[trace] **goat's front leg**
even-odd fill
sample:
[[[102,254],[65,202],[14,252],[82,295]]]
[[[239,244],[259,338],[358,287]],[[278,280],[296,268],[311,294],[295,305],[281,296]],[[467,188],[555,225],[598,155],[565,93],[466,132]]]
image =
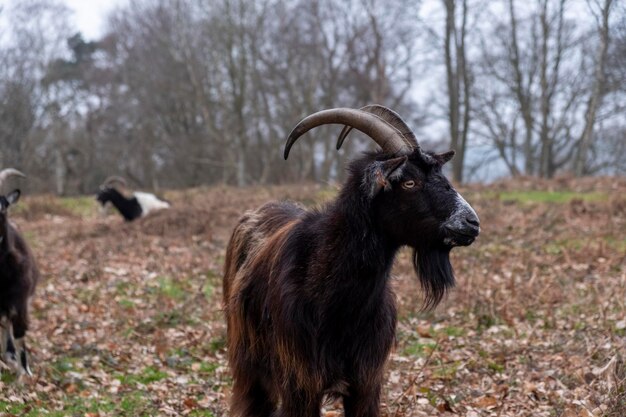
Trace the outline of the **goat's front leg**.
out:
[[[19,375],[27,374],[29,376],[33,376],[29,366],[27,349],[25,339],[26,332],[28,328],[27,314],[28,314],[25,304],[22,308],[18,308],[17,313],[11,317],[13,332],[13,336],[15,340],[16,358],[18,362],[18,371]]]
[[[0,319],[0,324],[1,332],[0,336],[1,348],[1,357],[2,361],[6,363],[9,367],[13,368],[17,368],[17,354],[15,345],[13,337],[12,324],[10,320],[5,316]]]
[[[32,377],[32,373],[29,365],[27,349],[25,340],[25,336],[21,338],[15,338],[15,344],[19,361],[18,372],[20,375],[25,374]]]
[[[10,333],[7,328],[8,324],[6,317],[0,317],[0,359],[3,360],[8,347],[8,336]]]

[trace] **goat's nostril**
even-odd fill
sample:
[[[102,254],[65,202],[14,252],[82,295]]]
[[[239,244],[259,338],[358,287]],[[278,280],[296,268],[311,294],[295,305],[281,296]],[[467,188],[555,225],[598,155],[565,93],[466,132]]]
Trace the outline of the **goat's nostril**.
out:
[[[479,219],[477,217],[473,216],[467,216],[465,220],[466,220],[466,222],[474,226],[479,227],[480,225]]]

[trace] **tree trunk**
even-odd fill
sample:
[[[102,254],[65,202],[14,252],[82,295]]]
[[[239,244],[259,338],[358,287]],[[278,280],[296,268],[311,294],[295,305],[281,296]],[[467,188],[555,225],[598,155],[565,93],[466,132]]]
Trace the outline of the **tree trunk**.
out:
[[[454,62],[453,49],[457,49],[455,12],[455,0],[443,0],[446,12],[444,47],[447,85],[449,128],[451,147],[458,152],[460,152],[459,127],[459,91],[458,56],[456,56],[456,63]],[[453,180],[458,181],[462,180],[462,164],[459,170],[456,163],[453,166]]]
[[[574,172],[577,177],[584,175],[586,166],[585,165],[588,152],[590,147],[597,111],[601,103],[603,97],[605,80],[605,66],[609,42],[609,17],[612,0],[605,0],[604,5],[601,11],[602,15],[602,20],[599,28],[600,36],[600,44],[597,52],[594,73],[594,78],[592,91],[587,104],[587,108],[585,114],[585,124],[579,140],[579,144],[574,166]]]
[[[65,189],[66,178],[65,177],[66,170],[65,163],[61,150],[58,148],[54,150],[55,162],[55,186],[57,195],[64,195]]]

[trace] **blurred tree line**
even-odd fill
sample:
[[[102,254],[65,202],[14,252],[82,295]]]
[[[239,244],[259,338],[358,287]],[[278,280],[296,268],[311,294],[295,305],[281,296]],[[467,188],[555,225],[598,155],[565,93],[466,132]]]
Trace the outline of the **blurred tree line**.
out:
[[[72,28],[69,11],[60,0],[12,0],[0,10],[0,165],[17,167],[30,175],[30,188],[62,194],[93,193],[104,177],[117,173],[141,188],[185,187],[216,183],[244,185],[309,180],[318,181],[341,180],[345,160],[371,144],[355,134],[338,153],[334,147],[339,128],[324,127],[300,141],[288,163],[282,162],[282,147],[290,129],[305,115],[325,108],[380,103],[397,110],[409,122],[426,148],[455,148],[458,153],[451,171],[457,181],[469,180],[476,169],[494,160],[501,161],[510,175],[552,176],[563,171],[579,175],[626,172],[626,121],[624,116],[626,65],[626,12],[619,0],[435,0],[419,2],[408,0],[132,0],[109,15],[106,32],[100,39],[86,40]],[[472,155],[473,146],[488,150]]]

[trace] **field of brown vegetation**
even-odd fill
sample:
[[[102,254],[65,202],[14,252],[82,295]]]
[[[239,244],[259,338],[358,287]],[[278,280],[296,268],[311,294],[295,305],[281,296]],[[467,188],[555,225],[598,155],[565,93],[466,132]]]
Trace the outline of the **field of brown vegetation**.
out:
[[[541,181],[526,179],[461,189],[481,217],[482,234],[473,246],[452,251],[458,284],[436,311],[421,312],[420,290],[406,251],[401,253],[394,269],[394,283],[400,310],[397,346],[388,363],[383,410],[384,416],[593,416],[624,417],[626,411],[626,178],[595,179]],[[100,218],[93,197],[64,198],[25,195],[11,215],[34,249],[44,278],[33,301],[30,346],[34,378],[18,381],[4,369],[0,381],[0,415],[100,416],[143,415],[226,416],[231,381],[224,351],[225,326],[221,310],[221,276],[225,248],[232,228],[241,213],[272,199],[294,199],[312,207],[333,197],[335,189],[313,185],[242,189],[223,187],[200,188],[165,193],[175,207],[126,224],[116,214]],[[330,403],[324,407],[327,417],[341,415],[341,405]]]

